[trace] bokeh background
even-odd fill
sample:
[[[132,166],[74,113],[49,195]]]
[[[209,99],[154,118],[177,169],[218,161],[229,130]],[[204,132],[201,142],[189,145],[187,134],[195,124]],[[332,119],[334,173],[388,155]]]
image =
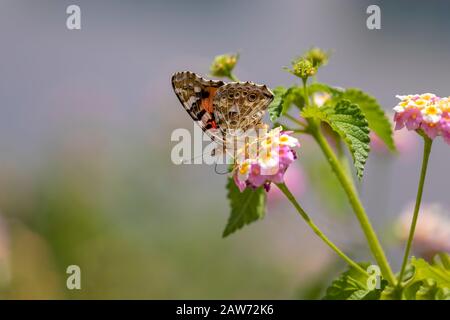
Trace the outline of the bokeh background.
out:
[[[239,78],[273,86],[290,84],[296,80],[281,68],[312,45],[334,50],[329,64],[318,73],[320,81],[343,87],[359,87],[375,96],[387,111],[396,104],[395,94],[430,92],[445,96],[450,95],[449,1],[335,1],[329,0],[161,1],[45,1],[0,0],[0,298],[87,298],[117,298],[200,299],[262,298],[285,299],[320,297],[324,285],[345,266],[320,242],[278,194],[270,194],[266,218],[225,239],[221,235],[229,213],[225,189],[226,177],[215,174],[213,167],[200,165],[175,166],[170,160],[171,132],[178,127],[193,130],[191,121],[172,92],[170,78],[173,72],[187,69],[206,75],[214,55],[239,51],[242,55],[235,72]],[[421,141],[413,134],[397,136],[401,152],[391,155],[375,146],[367,165],[366,177],[359,187],[366,207],[396,270],[403,246],[395,232],[396,221],[404,208],[414,199],[421,157]],[[370,260],[362,234],[322,156],[311,142],[303,138],[299,161],[290,170],[288,183],[315,220],[334,240],[357,260]],[[424,201],[438,204],[445,213],[449,205],[449,149],[439,138],[433,148]],[[366,27],[366,9],[371,3],[381,6],[382,30],[369,31]],[[66,9],[71,3],[81,6],[82,30],[71,31],[66,28]],[[66,289],[66,267],[73,264],[79,265],[82,273],[82,291]]]

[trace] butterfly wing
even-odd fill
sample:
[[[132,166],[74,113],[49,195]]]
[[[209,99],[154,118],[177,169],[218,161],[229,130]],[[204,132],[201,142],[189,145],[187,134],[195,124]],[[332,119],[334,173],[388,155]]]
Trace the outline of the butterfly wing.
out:
[[[241,83],[237,82],[225,83],[221,81],[207,80],[194,73],[186,71],[175,73],[172,78],[172,86],[177,96],[185,109],[193,119],[211,139],[222,146],[222,151],[234,157],[236,150],[225,150],[225,146],[228,148],[226,140],[227,135],[231,135],[233,140],[241,139],[238,135],[250,129],[254,129],[262,125],[262,118],[267,108],[274,98],[273,93],[264,85],[260,85],[250,82]]]
[[[213,108],[214,116],[218,125],[224,136],[228,133],[235,131],[245,132],[246,130],[254,128],[261,124],[264,115],[267,108],[274,98],[273,93],[264,85],[260,85],[250,82],[241,83],[233,82],[221,86],[217,91],[213,100]]]
[[[172,86],[177,96],[184,108],[192,118],[211,139],[221,144],[223,139],[222,139],[215,116],[213,102],[215,96],[219,88],[225,85],[222,81],[207,80],[191,72],[186,71],[184,72],[177,72],[172,77]]]

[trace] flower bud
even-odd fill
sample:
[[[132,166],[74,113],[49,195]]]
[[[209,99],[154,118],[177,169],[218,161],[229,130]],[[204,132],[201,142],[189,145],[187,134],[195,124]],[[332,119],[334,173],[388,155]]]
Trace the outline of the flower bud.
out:
[[[292,62],[292,69],[286,69],[287,71],[303,80],[305,80],[309,77],[315,75],[317,71],[317,69],[310,60],[302,57],[298,59],[297,59]]]
[[[210,73],[212,76],[219,77],[230,77],[235,66],[239,58],[239,54],[223,54],[225,55],[220,55],[215,57],[213,62],[210,67]]]
[[[305,58],[312,62],[313,66],[317,68],[319,67],[327,64],[330,54],[330,52],[326,52],[323,50],[317,47],[313,47],[305,53],[304,58]]]

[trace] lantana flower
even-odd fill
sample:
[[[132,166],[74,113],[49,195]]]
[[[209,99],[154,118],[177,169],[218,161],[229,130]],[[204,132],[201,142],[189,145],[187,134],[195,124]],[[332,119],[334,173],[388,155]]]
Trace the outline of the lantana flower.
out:
[[[297,157],[294,147],[298,147],[300,145],[297,139],[291,136],[291,132],[283,131],[280,126],[247,143],[246,146],[238,151],[234,172],[234,181],[242,193],[247,187],[256,188],[263,186],[268,192],[272,183],[284,183],[284,175],[289,166]],[[255,152],[248,153],[249,147]]]
[[[441,98],[431,93],[421,94],[396,96],[401,100],[399,104],[394,107],[395,114],[393,119],[396,123],[395,129],[398,130],[405,127],[409,130],[422,130],[430,139],[434,139],[437,136],[442,136],[447,143],[450,144],[450,98]]]

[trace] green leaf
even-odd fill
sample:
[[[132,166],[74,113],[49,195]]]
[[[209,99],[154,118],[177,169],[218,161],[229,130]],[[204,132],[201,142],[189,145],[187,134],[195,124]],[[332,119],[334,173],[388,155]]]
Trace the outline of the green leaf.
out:
[[[400,290],[390,287],[383,292],[382,299],[397,299],[420,300],[450,300],[450,264],[448,263],[450,260],[450,256],[444,252],[436,256],[431,265],[423,259],[412,258],[408,266],[410,275],[402,284],[403,288]]]
[[[271,121],[273,122],[281,116],[283,109],[283,105],[285,96],[288,94],[289,89],[280,86],[273,89],[274,97],[274,99],[268,107],[269,116]]]
[[[415,273],[413,279],[415,281],[422,280],[430,278],[436,280],[436,282],[442,285],[448,286],[450,289],[450,268],[436,258],[434,260],[433,264],[431,265],[423,259],[417,259],[413,257],[411,260],[411,264],[415,269]],[[446,257],[448,257],[448,254],[442,254]]]
[[[335,87],[322,83],[315,82],[308,86],[308,91],[309,95],[313,95],[312,94],[321,92],[328,93],[334,98],[340,97],[340,96],[343,92],[343,90],[339,88]]]
[[[364,115],[358,105],[354,104],[347,100],[340,100],[334,108],[330,107],[320,107],[310,106],[304,109],[301,115],[306,118],[316,118],[329,124],[333,130],[339,134],[348,147],[352,156],[357,175],[360,179],[363,176],[364,168],[370,149],[369,145],[370,141],[368,124]]]
[[[395,151],[395,144],[393,138],[393,134],[392,125],[385,113],[375,98],[369,95],[358,89],[354,88],[346,89],[339,98],[343,100],[348,100],[353,103],[358,105],[367,119],[370,128],[386,145],[391,151]]]
[[[274,122],[282,115],[286,113],[293,104],[300,108],[302,108],[304,104],[304,100],[302,92],[299,87],[293,86],[287,89],[281,86],[273,89],[274,99],[268,107],[269,116],[271,121]]]
[[[329,110],[326,110],[329,108],[323,107],[319,108],[319,107],[313,105],[309,105],[303,109],[301,113],[302,117],[307,118],[314,118],[318,119],[322,121],[325,121],[328,115]]]
[[[226,227],[223,233],[223,237],[227,236],[246,225],[264,217],[266,200],[266,193],[263,187],[258,188],[254,190],[250,188],[248,188],[241,192],[236,185],[233,178],[229,178],[227,183],[228,197],[231,208],[231,213]]]
[[[334,106],[341,100],[348,100],[353,103],[358,105],[368,121],[369,127],[386,145],[392,152],[396,149],[393,137],[392,125],[385,113],[375,98],[359,89],[355,88],[350,88],[345,90],[327,85],[322,83],[313,83],[307,88],[310,94],[321,92],[329,93],[331,96],[330,101],[325,105]]]
[[[367,286],[369,275],[362,274],[352,267],[350,269],[342,274],[335,280],[332,282],[331,286],[327,288],[324,300],[378,300],[387,282],[384,280],[381,281],[379,289],[370,290]],[[358,264],[366,270],[370,264],[370,263],[360,263]]]

